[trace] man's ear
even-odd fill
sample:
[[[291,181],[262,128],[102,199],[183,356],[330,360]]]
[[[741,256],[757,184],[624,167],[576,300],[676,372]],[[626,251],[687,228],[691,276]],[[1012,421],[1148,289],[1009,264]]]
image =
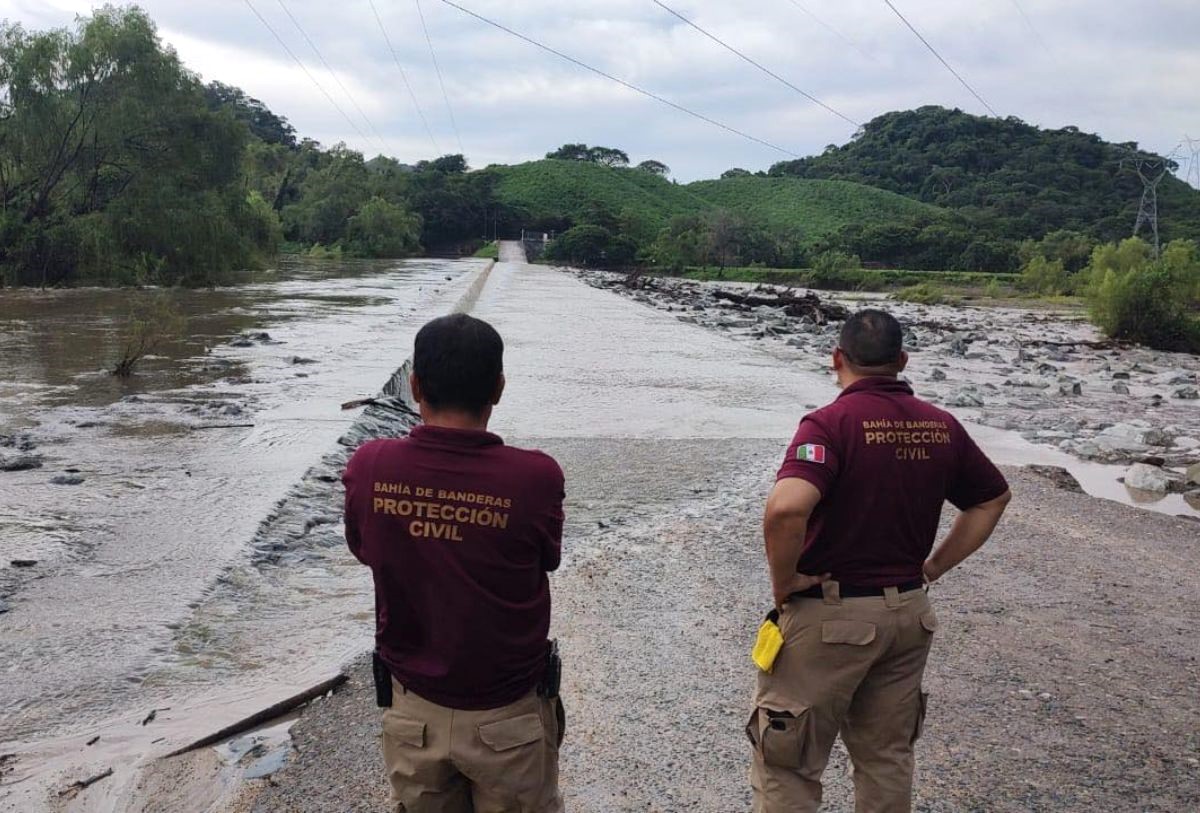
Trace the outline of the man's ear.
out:
[[[409,380],[409,384],[413,399],[416,403],[420,404],[424,399],[420,381],[415,373],[410,373]]]
[[[904,371],[909,361],[909,354],[905,351],[901,351],[897,372],[898,374]]]
[[[833,370],[839,372],[845,368],[845,358],[840,348],[835,348],[832,355],[832,364]]]
[[[499,377],[497,384],[492,396],[491,401],[492,406],[498,405],[500,403],[506,384],[506,380],[503,372]]]

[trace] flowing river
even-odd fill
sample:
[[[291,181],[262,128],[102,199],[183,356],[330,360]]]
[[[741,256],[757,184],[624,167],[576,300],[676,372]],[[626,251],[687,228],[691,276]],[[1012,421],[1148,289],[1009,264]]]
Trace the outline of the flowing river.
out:
[[[92,289],[0,292],[0,437],[0,453],[40,456],[42,467],[0,474],[0,751],[52,760],[95,732],[105,734],[93,749],[109,758],[143,751],[150,730],[142,722],[156,708],[161,737],[207,733],[214,720],[199,712],[218,704],[223,721],[286,689],[270,666],[282,659],[305,665],[287,678],[302,687],[369,645],[369,575],[342,557],[315,552],[299,567],[269,569],[252,564],[248,543],[277,500],[332,446],[353,420],[339,404],[374,394],[410,353],[415,330],[429,318],[451,310],[485,261],[292,262],[267,281],[212,290],[169,292],[187,321],[185,336],[146,360],[126,382],[108,374],[134,301],[159,293]]]

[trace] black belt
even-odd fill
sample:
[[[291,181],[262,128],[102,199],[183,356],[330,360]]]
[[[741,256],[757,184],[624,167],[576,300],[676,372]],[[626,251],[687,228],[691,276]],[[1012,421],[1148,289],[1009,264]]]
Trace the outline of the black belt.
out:
[[[839,595],[844,598],[883,596],[888,587],[871,587],[839,584]],[[806,590],[793,593],[787,598],[823,598],[822,586],[818,584]],[[920,580],[895,585],[895,589],[901,593],[924,588],[924,583]]]

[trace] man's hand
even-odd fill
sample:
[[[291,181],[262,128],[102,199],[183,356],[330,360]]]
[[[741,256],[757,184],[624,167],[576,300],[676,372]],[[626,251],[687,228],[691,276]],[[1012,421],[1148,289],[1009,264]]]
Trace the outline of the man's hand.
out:
[[[932,584],[944,574],[931,560],[927,560],[923,565],[923,574],[926,584]]]
[[[804,591],[828,581],[831,577],[832,573],[826,573],[816,576],[797,573],[793,573],[790,578],[781,582],[773,580],[772,588],[776,610],[781,610],[788,597],[795,593]]]

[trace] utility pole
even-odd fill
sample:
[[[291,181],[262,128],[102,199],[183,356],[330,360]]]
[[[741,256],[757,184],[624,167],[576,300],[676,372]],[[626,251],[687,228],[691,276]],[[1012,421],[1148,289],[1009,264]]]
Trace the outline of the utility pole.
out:
[[[1138,236],[1144,224],[1148,224],[1152,233],[1154,255],[1157,260],[1160,254],[1160,246],[1157,205],[1157,187],[1169,170],[1167,158],[1143,155],[1122,159],[1122,166],[1134,169],[1143,184],[1143,191],[1133,231],[1133,237]]]

